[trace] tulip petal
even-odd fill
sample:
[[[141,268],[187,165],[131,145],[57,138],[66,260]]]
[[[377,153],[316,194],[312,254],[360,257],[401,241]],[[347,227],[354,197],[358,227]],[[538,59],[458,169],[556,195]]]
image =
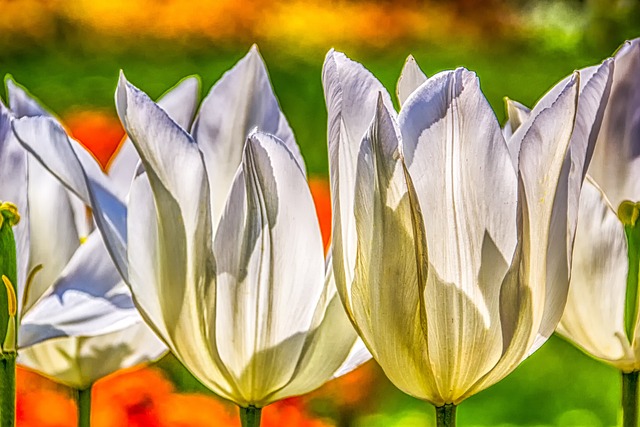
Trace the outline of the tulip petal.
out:
[[[346,283],[350,287],[355,271],[357,238],[354,212],[354,195],[358,154],[362,140],[375,114],[376,102],[380,92],[389,110],[393,111],[393,105],[387,91],[377,79],[360,64],[349,59],[342,53],[331,50],[326,56],[323,71],[323,84],[328,114],[328,143],[330,172],[333,200],[333,231],[332,240],[337,284]]]
[[[580,207],[573,256],[569,294],[564,314],[558,328],[558,332],[592,355],[610,362],[620,369],[633,368],[634,358],[625,351],[631,347],[626,337],[624,321],[628,265],[627,246],[624,228],[606,197],[593,181],[588,178],[585,182],[580,199]]]
[[[189,77],[182,80],[176,85],[159,98],[158,103],[176,123],[184,129],[190,129],[197,107],[200,87],[200,83],[197,77]],[[131,183],[134,177],[137,166],[140,160],[135,148],[128,137],[122,141],[118,150],[112,158],[108,167],[108,174],[114,183],[114,187],[117,191],[120,198],[124,200],[129,191]]]
[[[117,331],[142,321],[132,302],[130,292],[121,279],[106,249],[99,232],[95,231],[76,252],[57,278],[50,291],[22,318],[19,336],[19,345],[21,349],[49,339],[64,336],[83,336],[100,335]]]
[[[596,145],[594,157],[589,169],[589,173],[600,186],[616,210],[622,200],[629,200],[636,201],[640,200],[640,182],[637,178],[637,171],[640,166],[640,101],[640,86],[637,81],[640,73],[640,39],[635,39],[626,43],[615,55],[615,68],[613,72],[613,84],[610,97]]]
[[[357,223],[357,255],[355,276],[350,290],[345,283],[336,282],[344,304],[361,337],[387,375],[398,388],[412,395],[436,403],[443,403],[438,393],[430,360],[430,352],[425,338],[426,318],[421,293],[424,288],[426,257],[423,224],[417,201],[412,196],[398,148],[400,135],[393,116],[380,96],[376,115],[368,133],[364,137],[358,160],[355,193],[355,216]]]
[[[18,84],[11,78],[7,78],[5,81],[9,102],[9,107],[13,113],[17,118],[43,116],[53,117],[42,105],[37,99],[30,94],[28,92],[25,88]]]
[[[404,105],[406,101],[413,92],[428,79],[421,69],[412,55],[409,55],[405,63],[397,84],[396,92],[400,106]]]
[[[208,322],[215,325],[215,338],[221,358],[237,381],[242,397],[248,402],[260,406],[270,403],[267,394],[284,386],[291,380],[304,345],[307,332],[311,326],[317,303],[323,290],[323,245],[313,202],[305,177],[295,157],[281,141],[272,135],[257,132],[250,136],[245,146],[241,169],[237,174],[214,241],[214,249],[217,266],[216,298],[217,302],[216,317]]]
[[[50,117],[60,124],[60,121],[51,113],[32,95],[23,87],[10,78],[6,80],[7,90],[11,108],[16,118],[29,117]],[[76,224],[75,227],[82,238],[87,237],[93,228],[93,222],[88,213],[85,203],[72,194],[70,194],[64,197],[71,206]],[[29,169],[42,166],[30,162],[31,165]],[[50,182],[50,186],[57,185]],[[34,182],[39,181],[35,178]]]
[[[291,396],[308,393],[333,378],[346,374],[371,358],[370,354],[358,336],[345,312],[336,289],[331,260],[329,257],[324,289],[316,307],[310,329],[306,336],[304,346],[291,382],[271,396],[270,400],[275,401]]]
[[[339,369],[334,373],[333,378],[338,378],[351,372],[373,358],[371,354],[362,340],[358,338],[353,345],[346,359]]]
[[[532,292],[522,273],[523,259],[530,251],[531,238],[528,231],[529,229],[528,218],[525,214],[528,210],[526,197],[519,200],[518,211],[518,243],[509,271],[505,277],[500,291],[500,322],[502,330],[502,353],[498,362],[485,376],[481,378],[459,399],[460,401],[481,391],[499,381],[513,371],[525,357],[535,335],[534,312]],[[519,194],[523,194],[523,182],[519,179]]]
[[[215,229],[222,213],[237,169],[241,162],[244,144],[250,132],[255,128],[260,131],[272,134],[281,139],[293,154],[300,167],[304,170],[304,163],[292,131],[284,115],[281,111],[270,82],[266,67],[255,44],[246,56],[242,59],[215,84],[203,102],[194,124],[192,133],[202,152],[207,170],[210,187],[213,191],[211,195],[211,210],[213,228]]]
[[[497,325],[500,317],[499,296],[517,244],[517,177],[497,119],[482,93],[476,75],[462,68],[433,76],[412,95],[400,113],[399,119],[403,140],[403,150],[424,218],[429,256],[429,273],[424,293],[430,354],[434,372],[439,372],[438,385],[445,402],[454,401],[494,366],[500,357],[503,332]]]
[[[534,314],[534,323],[539,325],[537,342],[530,350],[532,352],[547,339],[559,322],[565,304],[569,279],[569,264],[573,241],[570,235],[569,211],[577,212],[577,206],[570,205],[577,201],[577,197],[571,197],[571,193],[580,189],[570,186],[571,153],[570,144],[573,128],[567,124],[574,122],[578,104],[578,78],[569,81],[552,104],[533,117],[525,135],[522,139],[519,168],[523,183],[522,197],[526,198],[525,223],[529,226],[525,233],[525,239],[529,239],[529,253],[524,255],[528,260],[524,279],[532,291]]]
[[[178,276],[185,267],[179,264],[185,263],[183,254],[179,260],[173,252],[171,241],[162,241],[162,231],[159,227],[158,212],[152,190],[146,173],[142,173],[134,179],[130,194],[128,225],[131,238],[129,242],[128,253],[130,265],[130,284],[135,303],[146,322],[168,346],[171,350],[194,375],[208,387],[221,396],[228,398],[238,394],[233,388],[233,383],[204,333],[210,326],[197,312],[215,312],[215,301],[210,305],[205,293],[214,293],[205,286],[211,283],[211,266],[201,266],[207,269],[197,290],[183,277]]]
[[[20,351],[18,363],[39,371],[59,382],[75,389],[86,389],[99,379],[119,370],[131,367],[141,363],[156,360],[166,352],[166,348],[142,321],[132,326],[109,334],[86,337],[68,337],[49,340]]]
[[[32,274],[23,301],[22,312],[26,313],[56,280],[71,258],[81,242],[74,217],[71,196],[61,183],[32,156],[28,157],[28,195],[30,234],[28,266],[28,271],[37,273]]]
[[[505,97],[505,104],[507,116],[507,122],[503,128],[503,135],[506,141],[509,143],[511,137],[516,130],[520,127],[522,123],[526,122],[531,113],[529,108],[518,102]]]
[[[117,109],[126,130],[140,156],[146,172],[134,179],[129,202],[128,232],[131,236],[127,252],[130,271],[129,283],[136,304],[148,322],[174,353],[195,376],[216,393],[227,398],[235,395],[234,386],[206,335],[210,325],[203,321],[202,313],[216,311],[215,302],[211,302],[214,269],[211,248],[211,234],[207,183],[203,161],[198,147],[188,134],[170,119],[167,113],[121,76],[117,92]]]
[[[21,221],[13,228],[16,245],[18,265],[18,284],[26,283],[28,271],[29,249],[29,229],[28,206],[27,177],[27,153],[20,145],[11,131],[11,114],[0,100],[0,183],[0,201],[10,201],[16,205],[21,216]],[[24,286],[18,286],[18,304],[21,304]]]
[[[99,165],[91,155],[75,141],[70,140],[60,125],[51,118],[43,117],[25,117],[12,122],[14,133],[22,145],[47,169],[55,176],[72,192],[81,199],[84,203],[93,207],[95,221],[101,229],[111,255],[121,275],[126,279],[127,275],[126,252],[126,207],[122,201],[117,198]]]

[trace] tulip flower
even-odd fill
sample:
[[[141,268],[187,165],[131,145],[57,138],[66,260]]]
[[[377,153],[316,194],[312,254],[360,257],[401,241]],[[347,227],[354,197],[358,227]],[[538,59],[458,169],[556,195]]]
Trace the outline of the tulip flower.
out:
[[[143,316],[178,358],[207,388],[240,406],[244,425],[259,424],[260,408],[281,399],[311,391],[331,379],[349,371],[370,357],[353,329],[340,304],[330,267],[325,268],[322,240],[301,157],[292,132],[273,93],[263,61],[255,48],[217,82],[203,102],[192,126],[177,124],[157,105],[121,76],[116,95],[117,109],[126,131],[140,156],[144,170],[137,170],[126,205],[109,190],[109,183],[96,171],[96,165],[78,158],[63,130],[52,121],[44,118],[14,121],[13,128],[20,141],[84,201],[90,201],[107,245]]]
[[[622,371],[624,426],[637,426],[637,380],[640,369],[640,333],[638,313],[638,278],[640,234],[637,224],[640,196],[640,178],[638,150],[640,143],[640,38],[623,45],[613,58],[615,66],[609,103],[604,111],[602,126],[581,196],[572,265],[570,290],[565,311],[558,328],[559,333],[588,354]],[[592,73],[594,67],[584,70]]]
[[[16,228],[18,252],[18,311],[19,325],[18,344],[20,351],[18,362],[80,391],[80,426],[88,424],[91,385],[98,379],[120,369],[157,359],[167,351],[166,347],[143,321],[133,302],[129,288],[123,282],[111,259],[99,231],[93,229],[85,204],[68,190],[14,139],[9,126],[10,120],[29,116],[54,120],[38,102],[12,80],[7,80],[11,111],[0,104],[0,118],[8,130],[0,144],[0,198],[15,200],[23,219]],[[121,196],[125,197],[135,171],[138,154],[128,149],[126,141],[114,162],[111,180]],[[190,100],[192,117],[197,97],[197,80],[191,79],[184,82],[162,99],[162,104],[176,116],[184,115]],[[90,154],[73,140],[79,155],[93,161]],[[121,183],[128,180],[123,191]]]
[[[476,74],[461,68],[427,78],[410,57],[397,87],[402,109],[396,114],[386,90],[363,66],[332,50],[324,62],[323,81],[328,112],[328,141],[333,203],[333,264],[338,291],[350,318],[364,342],[389,379],[404,392],[435,405],[438,426],[455,425],[455,405],[504,378],[549,337],[559,321],[567,294],[578,196],[582,182],[584,166],[600,122],[597,112],[607,102],[611,63],[607,61],[591,74],[579,72],[562,82],[542,98],[528,119],[506,143],[496,117],[482,93]]]

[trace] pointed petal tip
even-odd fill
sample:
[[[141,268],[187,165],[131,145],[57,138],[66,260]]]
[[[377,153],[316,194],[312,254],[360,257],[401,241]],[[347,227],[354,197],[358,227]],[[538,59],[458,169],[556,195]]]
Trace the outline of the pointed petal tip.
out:
[[[5,78],[5,82],[7,93],[7,95],[9,99],[10,100],[12,96],[12,93],[19,92],[27,93],[26,89],[21,85],[9,74],[7,74]]]
[[[5,85],[6,85],[8,89],[9,85],[16,85],[15,79],[14,78],[12,74],[8,73],[7,73],[4,78]]]
[[[127,85],[129,84],[122,69],[121,71],[120,69],[118,81],[115,94],[116,108],[119,114],[123,114],[126,112],[127,100]]]
[[[638,38],[637,38],[625,41],[625,43],[621,45],[617,51],[616,51],[614,56],[617,57],[626,54],[635,48],[640,48],[640,37]]]
[[[123,69],[121,69],[119,70],[118,83],[118,87],[123,86],[124,86],[128,83],[129,83],[126,77]]]
[[[244,58],[248,59],[253,62],[254,61],[258,61],[264,65],[264,61],[257,44],[255,42],[251,47],[247,53]]]

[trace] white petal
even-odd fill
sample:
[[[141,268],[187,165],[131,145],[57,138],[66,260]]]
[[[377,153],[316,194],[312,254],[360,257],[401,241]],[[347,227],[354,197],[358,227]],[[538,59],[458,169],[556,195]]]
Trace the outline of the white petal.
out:
[[[476,75],[462,68],[433,76],[412,95],[403,108],[399,117],[403,140],[403,150],[424,218],[429,258],[428,280],[424,291],[429,350],[434,372],[438,373],[438,385],[445,402],[456,401],[474,383],[493,367],[501,355],[502,339],[499,299],[504,279],[509,270],[517,242],[517,177],[497,119],[482,93]]]
[[[199,80],[195,77],[189,77],[182,80],[162,96],[160,98],[158,103],[176,123],[184,129],[190,129],[198,103],[199,91]],[[108,173],[114,183],[114,187],[117,191],[120,198],[124,200],[129,191],[130,186],[140,159],[134,147],[129,138],[125,138],[118,149],[108,167]]]
[[[591,67],[580,71],[580,87],[574,125],[569,145],[569,157],[563,166],[560,184],[557,189],[551,219],[551,227],[549,231],[549,256],[547,268],[547,297],[544,316],[533,351],[543,343],[555,330],[563,312],[568,284],[565,278],[567,274],[567,264],[571,267],[571,257],[578,216],[579,201],[582,184],[600,128],[611,88],[613,65],[612,60],[608,60],[598,67]],[[566,245],[566,256],[556,256],[552,253],[559,249]],[[564,190],[564,169],[568,169],[568,181]]]
[[[92,206],[95,219],[103,234],[110,253],[121,275],[127,278],[126,251],[126,206],[115,194],[97,162],[77,141],[70,140],[60,125],[50,118],[42,117],[17,119],[12,122],[13,131],[23,146],[47,169],[55,176],[72,192],[86,204]]]
[[[68,337],[49,340],[20,351],[18,363],[36,370],[70,387],[77,389],[85,389],[101,378],[114,372],[146,362],[156,360],[166,352],[166,348],[143,322],[139,322],[132,326],[109,334],[87,337]]]
[[[351,372],[372,358],[372,356],[362,340],[359,337],[355,342],[348,355],[345,361],[341,366],[334,374],[333,378],[337,378],[347,374]]]
[[[213,276],[214,260],[211,251],[211,233],[208,196],[208,187],[201,155],[197,146],[188,134],[171,120],[163,110],[121,76],[117,94],[119,115],[140,156],[147,172],[135,178],[131,191],[129,205],[128,232],[131,236],[127,252],[130,269],[129,283],[136,303],[143,315],[174,353],[197,378],[219,395],[231,400],[236,394],[234,386],[206,335],[213,328],[204,317],[204,313],[215,315],[215,300],[211,301],[210,295],[215,295]]]
[[[206,174],[200,152],[191,137],[145,94],[133,86],[121,75],[116,97],[118,112],[128,134],[139,153],[148,176],[158,205],[160,222],[170,220],[182,222],[188,239],[195,233],[198,226],[204,225],[201,209],[208,204],[207,196]],[[179,226],[175,222],[172,227]]]
[[[349,372],[371,358],[370,354],[358,336],[345,312],[336,289],[331,262],[329,258],[328,263],[324,289],[316,307],[311,327],[306,335],[304,347],[297,364],[296,370],[288,384],[276,393],[270,396],[269,400],[274,401],[291,396],[307,393],[331,379]]]
[[[202,151],[207,170],[211,192],[212,223],[215,229],[221,215],[237,169],[241,161],[244,144],[251,130],[256,128],[260,131],[272,134],[281,139],[293,154],[301,168],[304,169],[304,163],[290,127],[280,108],[271,86],[265,65],[255,44],[246,56],[242,59],[217,82],[204,100],[193,127],[192,134]]]
[[[183,254],[175,255],[172,243],[161,240],[162,236],[157,217],[158,213],[147,174],[143,173],[134,180],[131,190],[129,207],[128,232],[131,237],[128,249],[130,268],[130,284],[135,303],[148,324],[162,339],[181,362],[202,382],[217,394],[231,400],[237,395],[234,384],[219,358],[213,341],[208,341],[205,331],[213,329],[207,321],[204,313],[215,315],[215,299],[212,303],[207,295],[215,294],[211,277],[213,273],[209,264],[201,267],[206,269],[198,283],[188,280],[184,273],[186,261]]]
[[[405,170],[399,154],[399,131],[391,113],[380,98],[375,118],[363,141],[358,160],[354,207],[357,226],[357,254],[355,276],[352,285],[339,281],[341,264],[335,263],[336,283],[346,307],[364,342],[392,382],[408,394],[436,403],[443,403],[436,386],[426,339],[425,309],[421,295],[426,275],[426,244],[419,206],[405,179]]]
[[[48,116],[52,117],[50,113],[23,87],[10,78],[5,81],[7,88],[7,92],[9,100],[9,107],[13,113],[17,118],[41,116]]]
[[[569,293],[564,314],[558,328],[558,332],[594,356],[608,361],[618,367],[623,368],[621,363],[634,361],[625,360],[625,349],[630,348],[624,325],[626,287],[628,267],[627,244],[623,226],[605,196],[595,183],[587,179],[581,193],[579,216],[574,248]],[[626,341],[626,346],[621,345]]]
[[[609,103],[606,109],[600,133],[597,140],[595,152],[589,169],[589,173],[604,191],[612,205],[616,209],[623,200],[629,200],[636,201],[640,200],[640,182],[637,171],[640,166],[640,85],[637,78],[640,73],[640,39],[636,39],[625,44],[615,56],[615,67],[613,71],[613,82]]]
[[[529,108],[518,102],[505,97],[505,102],[507,117],[507,122],[503,128],[503,135],[508,142],[515,131],[519,128],[522,123],[526,122],[531,112]]]
[[[529,352],[532,352],[547,339],[559,322],[566,300],[568,290],[570,255],[573,243],[568,216],[570,211],[577,212],[577,206],[571,205],[579,199],[573,196],[573,192],[580,190],[569,185],[571,162],[570,143],[578,101],[578,79],[571,79],[550,107],[543,109],[533,117],[522,140],[519,165],[523,188],[521,197],[526,198],[524,217],[526,248],[524,255],[526,270],[523,277],[532,291],[534,315],[534,325],[539,325],[537,342]]]
[[[10,201],[16,205],[21,216],[21,220],[13,230],[16,243],[18,270],[18,284],[25,284],[28,271],[29,253],[29,225],[27,179],[27,153],[20,145],[13,134],[10,123],[11,117],[9,112],[0,100],[0,183],[0,201]],[[24,286],[18,285],[18,303],[21,304]]]
[[[28,117],[50,117],[58,123],[61,122],[51,113],[32,95],[23,87],[16,83],[11,79],[6,80],[8,94],[14,114],[17,118]],[[70,194],[64,197],[69,199],[76,224],[75,226],[81,237],[87,237],[93,227],[92,220],[87,212],[86,205],[74,195]]]
[[[196,111],[198,106],[200,89],[200,79],[194,75],[183,79],[158,98],[157,104],[171,117],[174,122],[184,129],[188,131],[191,127],[194,120]]]
[[[129,290],[122,281],[105,247],[99,232],[95,230],[84,244],[79,248],[59,276],[48,293],[22,318],[19,335],[20,349],[51,338],[66,336],[87,336],[100,335],[117,331],[142,321],[133,304]]]
[[[353,280],[356,258],[357,239],[354,212],[354,191],[356,180],[357,161],[361,142],[375,114],[377,97],[381,94],[390,111],[393,111],[392,102],[386,90],[378,80],[360,64],[349,59],[342,53],[331,50],[326,56],[323,71],[323,84],[328,115],[328,141],[330,172],[332,191],[333,232],[332,239],[333,243],[334,265],[339,266],[340,273],[336,269],[337,281],[350,284]]]
[[[403,106],[411,94],[421,85],[427,80],[427,77],[420,68],[413,56],[409,55],[406,61],[397,84],[396,92],[400,106]]]
[[[236,177],[215,238],[214,248],[217,265],[217,317],[209,322],[216,325],[215,337],[222,360],[236,379],[242,396],[247,402],[261,406],[268,403],[267,396],[287,384],[294,373],[323,290],[324,264],[322,240],[312,198],[304,175],[295,157],[281,141],[269,134],[253,133],[247,142],[241,170]]]
[[[33,157],[29,155],[28,164],[28,201],[29,205],[30,247],[28,271],[40,270],[33,274],[24,298],[23,313],[27,312],[54,282],[80,245],[80,236],[77,229],[70,195],[60,182]]]

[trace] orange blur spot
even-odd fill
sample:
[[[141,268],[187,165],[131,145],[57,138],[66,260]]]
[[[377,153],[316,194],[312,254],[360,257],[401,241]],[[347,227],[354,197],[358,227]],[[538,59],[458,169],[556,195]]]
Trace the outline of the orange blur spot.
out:
[[[176,394],[174,393],[166,396],[161,400],[158,409],[160,417],[163,421],[163,426],[180,427],[208,427],[212,425],[223,426],[236,426],[241,425],[237,416],[237,409],[231,405],[223,403],[216,399],[202,394]]]
[[[325,178],[313,177],[309,179],[309,186],[313,197],[317,215],[319,220],[320,228],[322,234],[325,253],[329,247],[331,239],[332,219],[332,208],[329,181]]]
[[[65,123],[71,134],[77,140],[90,151],[99,162],[105,170],[109,161],[124,137],[125,133],[118,119],[106,113],[98,111],[83,111],[71,114],[65,117]]]
[[[159,370],[151,368],[132,368],[109,376],[97,382],[93,387],[92,408],[92,426],[97,427],[108,427],[122,425],[133,427],[159,427],[163,425],[158,413],[159,403],[168,395],[174,391],[173,385]]]

